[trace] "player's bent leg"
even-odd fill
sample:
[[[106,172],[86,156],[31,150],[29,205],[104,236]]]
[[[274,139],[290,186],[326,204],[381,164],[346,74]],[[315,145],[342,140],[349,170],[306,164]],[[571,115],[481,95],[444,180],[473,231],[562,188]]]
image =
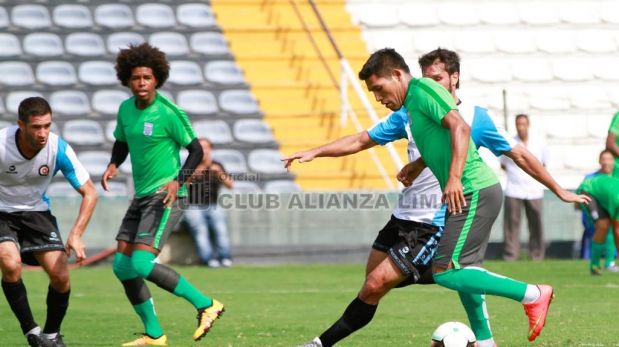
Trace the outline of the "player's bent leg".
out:
[[[47,306],[47,313],[46,322],[43,331],[43,335],[50,340],[56,343],[57,346],[64,346],[60,333],[60,328],[67,311],[69,305],[70,289],[70,283],[67,257],[65,251],[45,251],[47,252],[35,253],[35,257],[47,273],[50,279],[50,283],[46,300]]]
[[[387,253],[383,251],[380,251],[376,249],[372,248],[369,253],[366,265],[365,273],[366,277],[377,267],[388,257]]]
[[[364,302],[368,304],[377,305],[381,298],[389,292],[389,291],[406,278],[399,269],[389,257],[385,257],[382,262],[371,271],[367,276],[363,286],[359,294],[359,298]]]

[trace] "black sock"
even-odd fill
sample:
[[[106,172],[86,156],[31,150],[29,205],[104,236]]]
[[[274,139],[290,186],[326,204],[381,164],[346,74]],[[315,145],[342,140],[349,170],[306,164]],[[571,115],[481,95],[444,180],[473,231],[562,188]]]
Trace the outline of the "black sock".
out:
[[[46,302],[47,304],[47,316],[45,326],[42,332],[48,334],[53,333],[58,333],[60,329],[61,324],[68,308],[69,303],[70,289],[65,293],[60,293],[50,286],[48,288],[48,293]]]
[[[367,304],[357,297],[349,305],[341,317],[327,330],[319,337],[324,347],[330,347],[354,332],[362,328],[371,321],[377,309],[377,305],[373,305]]]
[[[37,326],[36,322],[34,320],[29,304],[27,296],[27,292],[22,280],[21,279],[14,283],[2,281],[2,287],[6,298],[12,310],[20,323],[22,331],[25,334]]]

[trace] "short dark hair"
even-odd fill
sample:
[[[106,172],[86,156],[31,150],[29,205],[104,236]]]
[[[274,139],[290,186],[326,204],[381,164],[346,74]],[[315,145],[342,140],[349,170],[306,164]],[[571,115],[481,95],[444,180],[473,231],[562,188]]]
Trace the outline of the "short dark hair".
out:
[[[419,58],[418,62],[422,70],[429,66],[431,66],[437,59],[444,64],[449,76],[457,72],[460,73],[460,58],[458,54],[454,51],[453,51],[439,47],[437,49],[425,54]],[[455,87],[459,89],[459,79]]]
[[[115,69],[117,73],[117,77],[123,86],[128,86],[132,71],[135,67],[147,67],[152,69],[154,75],[157,80],[156,88],[162,87],[169,75],[170,66],[168,61],[164,52],[146,42],[138,45],[130,44],[128,48],[120,50],[117,56]]]
[[[614,154],[609,149],[605,149],[600,152],[599,156],[600,160],[602,156],[607,153],[614,157]]]
[[[515,122],[519,121],[518,120],[518,119],[523,118],[527,121],[528,124],[530,124],[529,117],[527,114],[517,114],[515,118]]]
[[[30,116],[41,116],[49,113],[51,115],[52,112],[49,104],[44,98],[40,97],[28,97],[20,102],[18,109],[18,119],[27,124]]]
[[[392,48],[383,48],[371,54],[367,61],[366,61],[358,75],[360,80],[367,80],[371,75],[375,75],[378,77],[385,77],[390,75],[395,68],[400,69],[410,74],[410,70],[403,57]]]

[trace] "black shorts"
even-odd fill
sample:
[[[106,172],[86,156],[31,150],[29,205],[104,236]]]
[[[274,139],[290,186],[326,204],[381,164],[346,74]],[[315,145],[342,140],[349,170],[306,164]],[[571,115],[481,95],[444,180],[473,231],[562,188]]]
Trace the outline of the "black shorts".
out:
[[[392,216],[390,220],[379,233],[372,247],[379,251],[387,253],[394,263],[408,278],[401,283],[398,287],[417,283],[422,284],[429,284],[434,283],[431,274],[431,262],[442,234],[442,228],[433,225],[412,221],[402,220]]]
[[[118,233],[116,237],[117,241],[125,241],[132,244],[139,243],[148,245],[156,249],[161,250],[173,229],[179,221],[182,215],[182,211],[179,206],[179,202],[178,198],[171,207],[165,208],[163,202],[166,192],[152,194],[144,197],[137,197],[133,199],[124,217]]]
[[[605,219],[610,218],[609,214],[597,201],[594,197],[584,191],[583,194],[591,198],[590,204],[581,204],[581,206],[585,212],[591,219],[594,223],[600,219]]]
[[[57,224],[56,218],[52,215],[50,211],[26,211],[24,212],[16,212],[10,213],[0,212],[0,242],[11,241],[18,245],[22,258],[22,262],[31,265],[39,265],[32,253],[54,250],[64,250],[64,245]]]

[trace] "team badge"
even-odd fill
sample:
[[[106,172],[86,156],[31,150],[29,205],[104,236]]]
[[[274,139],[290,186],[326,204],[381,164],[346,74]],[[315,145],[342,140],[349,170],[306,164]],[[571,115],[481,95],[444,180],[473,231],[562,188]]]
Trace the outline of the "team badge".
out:
[[[144,123],[143,134],[146,136],[151,136],[153,132],[153,123],[147,122]]]
[[[48,176],[49,174],[49,167],[46,165],[42,165],[39,169],[39,175],[42,176]]]

